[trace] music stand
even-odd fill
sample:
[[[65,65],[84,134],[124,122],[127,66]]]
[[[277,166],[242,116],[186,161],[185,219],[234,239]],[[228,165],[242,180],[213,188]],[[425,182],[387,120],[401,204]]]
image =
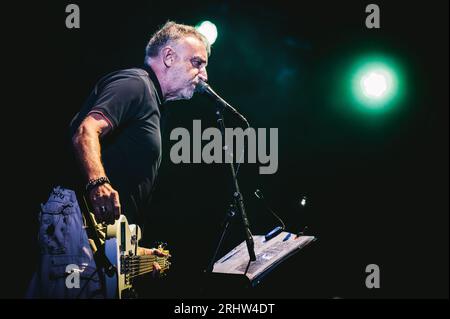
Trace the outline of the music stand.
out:
[[[213,264],[212,274],[218,274],[220,278],[224,276],[234,277],[242,282],[247,282],[252,288],[260,283],[262,279],[278,265],[312,242],[317,239],[313,236],[296,236],[295,234],[287,232],[282,232],[275,237],[267,241],[263,235],[259,235],[253,236],[255,245],[256,260],[250,263],[245,240]]]

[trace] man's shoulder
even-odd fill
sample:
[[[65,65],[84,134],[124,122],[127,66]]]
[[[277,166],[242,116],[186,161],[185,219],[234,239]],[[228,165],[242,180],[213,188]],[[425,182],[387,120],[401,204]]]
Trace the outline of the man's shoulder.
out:
[[[133,67],[135,68],[124,69],[117,72],[120,72],[119,76],[124,76],[135,79],[141,82],[145,89],[143,89],[149,93],[148,97],[153,101],[160,101],[160,96],[158,93],[157,87],[154,81],[147,70],[144,68]]]
[[[99,81],[99,87],[111,84],[115,86],[119,86],[134,96],[139,95],[144,104],[150,104],[156,106],[162,103],[155,84],[149,75],[148,71],[143,68],[134,67],[132,68],[122,69],[109,73],[103,79]]]
[[[136,92],[143,93],[149,89],[151,90],[155,88],[148,83],[148,74],[146,70],[139,68],[128,68],[114,71],[107,74],[98,80],[95,91],[97,92],[101,91],[104,87],[116,88],[120,88],[128,90],[132,90]]]
[[[149,76],[148,75],[147,71],[141,68],[135,67],[131,68],[123,69],[116,72],[120,72],[118,73],[122,74],[126,76],[135,77]]]
[[[118,80],[124,80],[128,79],[133,80],[143,80],[142,76],[148,76],[147,72],[143,69],[137,68],[129,68],[127,69],[122,69],[111,72],[102,77],[103,78],[99,81],[101,82],[107,80],[111,81]]]

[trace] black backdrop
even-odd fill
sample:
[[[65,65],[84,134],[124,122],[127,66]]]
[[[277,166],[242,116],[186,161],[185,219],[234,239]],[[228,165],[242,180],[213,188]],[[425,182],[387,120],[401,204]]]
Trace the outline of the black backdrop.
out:
[[[253,196],[254,189],[261,188],[272,207],[286,222],[289,230],[294,231],[307,224],[310,234],[317,236],[319,240],[275,269],[258,288],[244,292],[247,297],[290,298],[371,298],[448,297],[448,2],[376,1],[381,9],[381,30],[370,30],[364,27],[366,1],[308,1],[300,4],[226,1],[168,3],[148,1],[110,3],[106,1],[76,1],[81,10],[81,29],[69,31],[64,24],[68,1],[40,2],[6,10],[7,45],[4,50],[10,56],[3,61],[10,72],[3,108],[8,112],[4,119],[4,205],[2,243],[8,248],[1,261],[6,280],[0,291],[3,298],[21,298],[34,268],[37,255],[36,239],[38,210],[64,167],[62,153],[63,135],[69,122],[98,78],[110,71],[141,64],[146,43],[152,31],[169,19],[190,25],[208,18],[218,24],[219,36],[213,47],[208,68],[210,83],[245,115],[253,127],[279,128],[279,169],[275,175],[259,175],[256,164],[242,165],[239,177],[253,233],[262,234],[273,228],[276,222]],[[163,141],[164,155],[153,203],[153,218],[146,228],[146,242],[167,241],[174,257],[171,272],[165,280],[148,280],[145,284],[158,290],[143,290],[144,297],[206,297],[201,274],[211,258],[230,196],[229,171],[226,165],[187,164],[174,166],[169,157],[171,128],[185,127],[192,131],[192,119],[202,119],[202,127],[214,126],[213,107],[206,98],[197,96],[190,100],[167,104],[170,115]],[[358,54],[373,51],[384,52],[402,61],[407,77],[406,97],[390,115],[347,115],[335,106],[341,105],[330,94],[347,62]],[[381,268],[381,289],[365,288],[365,266],[374,263]],[[223,253],[244,239],[236,222],[226,240]],[[302,211],[297,203],[303,193],[309,198],[307,209]],[[235,297],[235,290],[224,291],[225,296]],[[227,122],[234,126],[238,124],[228,114]]]

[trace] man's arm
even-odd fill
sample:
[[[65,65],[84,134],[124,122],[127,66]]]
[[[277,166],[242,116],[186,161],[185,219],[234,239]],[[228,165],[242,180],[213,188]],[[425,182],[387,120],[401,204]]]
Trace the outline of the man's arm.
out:
[[[90,113],[82,122],[72,138],[72,142],[76,155],[83,170],[87,181],[102,177],[106,177],[105,171],[101,161],[101,155],[100,138],[110,132],[112,128],[109,122],[100,113]],[[118,194],[108,182],[91,189],[88,195],[94,210],[95,215],[99,222],[104,221],[110,224],[114,224],[114,219],[120,218],[121,208]],[[106,207],[106,212],[101,208]]]

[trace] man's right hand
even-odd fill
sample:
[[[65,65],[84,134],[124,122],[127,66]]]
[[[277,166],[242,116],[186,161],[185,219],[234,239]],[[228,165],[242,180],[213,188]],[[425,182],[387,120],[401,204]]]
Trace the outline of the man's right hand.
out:
[[[109,183],[105,183],[95,187],[90,191],[89,196],[90,201],[94,210],[94,214],[96,218],[97,222],[105,222],[108,224],[114,224],[115,220],[119,218],[121,213],[121,207],[118,193]]]

